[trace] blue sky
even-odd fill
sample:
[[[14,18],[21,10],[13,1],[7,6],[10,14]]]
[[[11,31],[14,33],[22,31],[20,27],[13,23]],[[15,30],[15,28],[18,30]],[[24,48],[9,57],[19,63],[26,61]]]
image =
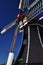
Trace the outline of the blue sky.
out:
[[[19,1],[20,0],[0,0],[0,30],[1,32],[2,28],[11,22],[15,19],[16,19],[17,15],[19,11],[18,9]],[[0,33],[0,63],[3,63],[7,61],[7,59],[10,47],[13,37],[14,32],[15,30],[15,26],[13,27],[4,34],[2,36]],[[18,33],[16,44],[14,50],[14,60],[16,58],[21,46],[22,33]],[[30,0],[30,5],[33,1],[34,0]]]
[[[18,11],[19,0],[0,0],[0,30],[1,32],[2,28],[11,22],[15,19],[16,19],[17,15],[19,10]],[[13,27],[4,34],[2,36],[0,33],[0,63],[3,63],[7,61],[7,56],[8,58],[9,51],[13,37],[14,32],[15,30],[15,26]],[[20,45],[22,34],[23,33],[18,33],[16,44],[14,50],[14,59],[15,59],[19,50],[21,43]],[[15,51],[15,49],[16,49],[16,50]]]

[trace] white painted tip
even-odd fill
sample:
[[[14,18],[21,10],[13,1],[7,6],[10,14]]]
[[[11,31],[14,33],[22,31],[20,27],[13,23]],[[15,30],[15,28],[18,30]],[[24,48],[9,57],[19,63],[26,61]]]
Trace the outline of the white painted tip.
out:
[[[6,31],[6,29],[3,29],[1,32],[1,34],[5,33]]]
[[[12,65],[12,64],[14,57],[14,53],[12,52],[10,52],[8,57],[7,64],[5,65]]]
[[[21,9],[21,2],[19,5],[19,9]]]
[[[19,7],[20,10],[22,6],[22,0],[20,0]]]
[[[43,16],[38,19],[41,20],[43,19],[43,18]]]

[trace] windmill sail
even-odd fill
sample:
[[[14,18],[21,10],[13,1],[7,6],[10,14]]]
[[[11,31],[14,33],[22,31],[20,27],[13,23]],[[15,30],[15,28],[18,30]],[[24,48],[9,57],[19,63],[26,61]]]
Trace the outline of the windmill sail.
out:
[[[29,0],[20,0],[19,7],[19,9],[23,10],[23,9],[28,7],[29,5]]]

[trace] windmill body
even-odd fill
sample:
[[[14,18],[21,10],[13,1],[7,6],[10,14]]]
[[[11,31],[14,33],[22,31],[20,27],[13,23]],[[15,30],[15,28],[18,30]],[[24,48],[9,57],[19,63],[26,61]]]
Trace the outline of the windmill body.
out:
[[[15,20],[13,22],[3,28],[3,30],[1,31],[1,34],[5,33],[6,31],[9,30],[12,26],[16,25],[16,29],[15,29],[14,37],[13,37],[12,44],[10,48],[10,52],[9,52],[8,60],[7,60],[7,64],[6,65],[12,65],[12,62],[13,62],[14,53],[13,54],[14,46],[15,46],[16,38],[17,37],[18,30],[23,30],[25,34],[26,31],[25,31],[25,28],[27,28],[27,31],[28,33],[27,33],[28,35],[27,35],[27,48],[26,48],[26,56],[24,57],[25,58],[25,62],[27,64],[29,60],[28,56],[29,57],[29,50],[30,50],[30,26],[32,25],[33,26],[33,25],[37,25],[43,27],[43,22],[41,22],[41,20],[38,19],[36,19],[36,17],[43,12],[43,0],[37,0],[33,2],[31,5],[29,6],[29,0],[26,1],[26,0],[20,0],[20,3],[19,3],[19,9],[20,10],[19,13],[18,12],[17,19]],[[24,9],[27,8],[27,12],[23,14],[22,13]],[[18,59],[22,58],[23,56]],[[29,6],[29,7],[28,7]],[[40,39],[39,39],[40,40]],[[23,40],[24,41],[24,40]],[[25,45],[25,44],[24,44]],[[25,52],[25,51],[24,51]],[[24,54],[23,54],[24,55]]]

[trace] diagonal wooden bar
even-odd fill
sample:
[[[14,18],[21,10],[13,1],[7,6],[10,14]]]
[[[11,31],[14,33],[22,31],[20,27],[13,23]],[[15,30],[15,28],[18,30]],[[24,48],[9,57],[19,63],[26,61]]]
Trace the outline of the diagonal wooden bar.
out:
[[[17,26],[15,32],[14,31],[14,36],[12,42],[10,50],[10,52],[13,52],[16,41],[17,34],[19,29],[19,26]]]

